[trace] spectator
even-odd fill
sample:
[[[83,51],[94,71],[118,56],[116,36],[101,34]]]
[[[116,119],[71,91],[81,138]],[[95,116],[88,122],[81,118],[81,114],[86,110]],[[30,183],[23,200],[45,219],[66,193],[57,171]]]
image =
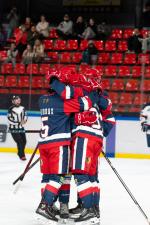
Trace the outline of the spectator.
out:
[[[139,29],[134,29],[133,34],[132,36],[128,38],[128,50],[131,52],[138,53],[136,54],[141,53],[142,45],[140,41],[139,42],[139,38],[142,38],[142,36],[139,31]]]
[[[27,43],[31,45],[33,48],[35,41],[35,40],[39,39],[39,33],[37,31],[35,26],[34,25],[30,28],[32,29],[28,32],[27,37]]]
[[[40,34],[40,38],[43,39],[48,37],[49,35],[49,24],[46,20],[45,16],[43,15],[41,15],[40,19],[42,20],[37,24],[36,29],[39,34]]]
[[[7,51],[7,60],[6,58],[5,63],[11,62],[13,66],[14,67],[15,67],[17,54],[18,54],[18,49],[17,51],[15,43],[11,43],[10,49]]]
[[[30,17],[26,17],[25,22],[24,24],[23,24],[27,32],[30,31],[31,27],[33,24]]]
[[[82,35],[86,27],[85,22],[84,24],[83,17],[81,16],[79,16],[76,21],[73,27],[73,31],[74,33],[73,34],[76,40],[77,39],[78,40],[78,44],[80,44],[80,40],[83,38]]]
[[[139,38],[139,40],[142,44],[142,51],[143,53],[150,52],[150,30],[146,35],[145,34],[143,38]]]
[[[73,30],[73,23],[70,19],[69,15],[67,14],[64,15],[64,20],[58,25],[57,30],[58,35],[64,39],[70,39],[72,38]]]
[[[98,50],[94,44],[94,43],[91,39],[88,43],[88,48],[83,52],[83,56],[82,60],[84,64],[85,63],[95,65],[97,62]]]
[[[35,42],[33,49],[34,56],[33,60],[35,63],[39,63],[43,60],[44,56],[44,46],[40,40],[38,38]]]
[[[111,30],[109,24],[108,26],[104,20],[102,23],[97,26],[97,38],[101,40],[106,40],[109,36],[111,34]]]
[[[32,46],[28,44],[22,55],[22,62],[26,65],[31,64],[33,60],[33,51]]]
[[[17,14],[17,10],[14,6],[14,8],[12,8],[10,12],[7,16],[8,24],[7,39],[11,37],[13,33],[14,29],[18,27],[19,19],[18,15]]]
[[[27,43],[27,33],[26,29],[24,25],[23,24],[20,28],[21,32],[20,31],[20,36],[17,42],[17,48],[20,55],[22,55],[23,51],[26,49]]]
[[[97,36],[97,27],[93,18],[90,18],[89,23],[87,27],[84,31],[82,35],[84,39],[89,39],[87,40],[91,39],[95,39]]]

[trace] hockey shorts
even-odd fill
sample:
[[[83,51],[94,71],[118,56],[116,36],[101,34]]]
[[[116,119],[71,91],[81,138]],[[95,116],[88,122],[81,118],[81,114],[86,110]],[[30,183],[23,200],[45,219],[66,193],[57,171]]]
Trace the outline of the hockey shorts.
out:
[[[89,175],[95,175],[97,171],[98,158],[101,152],[102,148],[102,140],[98,141],[91,140],[88,138],[78,137],[74,137],[72,142],[71,149],[71,172],[74,174],[80,173],[79,174],[85,173]]]
[[[61,146],[51,147],[47,148],[40,146],[39,150],[40,152],[40,159],[41,173],[46,174],[67,174],[68,172],[69,166],[70,150],[70,146]]]

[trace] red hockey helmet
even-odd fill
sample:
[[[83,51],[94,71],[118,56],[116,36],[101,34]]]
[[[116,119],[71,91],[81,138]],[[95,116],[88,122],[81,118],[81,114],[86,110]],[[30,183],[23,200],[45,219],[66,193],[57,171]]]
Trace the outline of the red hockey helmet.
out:
[[[84,75],[83,74],[79,74],[79,80],[80,86],[84,89],[89,92],[92,90],[90,80],[89,82],[89,78],[88,78]]]

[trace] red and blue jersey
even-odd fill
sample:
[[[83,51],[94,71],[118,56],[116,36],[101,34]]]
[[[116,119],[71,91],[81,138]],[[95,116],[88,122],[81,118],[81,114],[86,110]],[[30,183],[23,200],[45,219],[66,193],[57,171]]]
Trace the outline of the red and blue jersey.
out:
[[[112,105],[110,99],[106,96],[105,92],[101,92],[99,96],[99,103],[90,109],[92,111],[94,110],[97,115],[97,122],[90,127],[91,126],[86,126],[82,125],[76,126],[73,122],[73,127],[72,131],[73,135],[75,135],[83,137],[89,135],[90,138],[95,137],[95,138],[98,137],[108,136],[109,133],[115,123],[115,120],[113,115],[111,111],[111,107]],[[54,80],[51,85],[52,89],[56,91],[61,97],[63,99],[67,99],[76,98],[80,96],[84,96],[86,92],[80,87],[75,87],[70,85],[66,85],[57,80]]]
[[[88,96],[86,96],[79,98],[67,100],[63,101],[62,99],[57,93],[53,92],[52,94],[46,95],[41,96],[39,100],[39,106],[41,114],[42,127],[41,132],[41,137],[39,141],[39,145],[44,143],[46,148],[48,144],[60,145],[66,145],[70,144],[71,138],[71,129],[70,118],[70,114],[82,111],[87,110],[92,106],[92,102]]]

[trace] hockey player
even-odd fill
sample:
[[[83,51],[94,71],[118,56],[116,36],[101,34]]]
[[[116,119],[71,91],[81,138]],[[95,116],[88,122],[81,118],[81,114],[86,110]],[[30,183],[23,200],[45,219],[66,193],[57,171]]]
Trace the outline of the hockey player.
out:
[[[17,153],[20,159],[24,161],[25,159],[26,161],[25,152],[26,140],[26,136],[24,128],[24,125],[27,121],[27,114],[25,109],[24,106],[21,106],[21,98],[18,96],[14,96],[16,95],[12,96],[12,106],[9,108],[7,117],[8,119],[9,126],[9,130],[11,133],[12,137],[16,143],[17,144],[18,152],[19,153]]]
[[[49,95],[41,96],[39,100],[39,106],[41,113],[42,128],[41,131],[41,137],[39,141],[39,145],[41,164],[41,172],[44,174],[42,182],[46,184],[43,190],[42,199],[36,211],[39,214],[49,219],[55,221],[59,221],[56,217],[52,206],[58,194],[60,188],[63,181],[63,175],[68,173],[69,160],[70,150],[71,132],[70,123],[70,114],[73,113],[82,111],[87,110],[92,106],[92,100],[94,104],[98,100],[98,96],[93,93],[89,94],[89,96],[85,96],[77,99],[73,99],[64,101],[59,97],[57,93],[52,90]],[[48,179],[46,181],[46,174],[48,175]],[[58,75],[56,70],[55,75]]]
[[[101,94],[99,97],[99,102],[98,107],[91,108],[89,112],[81,113],[75,115],[75,119],[78,126],[73,130],[73,137],[72,148],[73,152],[72,167],[72,171],[75,175],[74,176],[77,181],[78,187],[78,192],[81,201],[84,206],[83,212],[80,207],[78,207],[81,212],[80,217],[76,219],[76,222],[79,222],[83,220],[86,220],[93,217],[93,208],[99,218],[99,190],[97,178],[96,174],[97,166],[97,160],[101,150],[102,146],[103,135],[102,128],[106,129],[105,130],[105,135],[109,133],[114,123],[114,119],[111,113],[110,101],[105,97]],[[83,89],[65,85],[59,83],[59,81],[55,80],[52,83],[52,87],[57,91],[62,98],[70,98],[78,95],[76,94],[83,95]],[[77,77],[76,82],[73,78],[73,83],[80,85],[89,91],[91,87],[89,82],[80,74],[80,83],[77,82],[79,76],[75,76]],[[99,109],[100,109],[104,119],[103,122],[103,128],[99,116]],[[94,81],[93,79],[92,84],[92,88],[99,88],[99,84]],[[97,116],[95,119],[95,114]],[[75,77],[74,73],[73,77]],[[94,202],[94,204],[90,203]]]
[[[147,103],[143,108],[140,114],[141,125],[142,127],[143,132],[146,132],[147,144],[148,147],[150,147],[150,103]]]

